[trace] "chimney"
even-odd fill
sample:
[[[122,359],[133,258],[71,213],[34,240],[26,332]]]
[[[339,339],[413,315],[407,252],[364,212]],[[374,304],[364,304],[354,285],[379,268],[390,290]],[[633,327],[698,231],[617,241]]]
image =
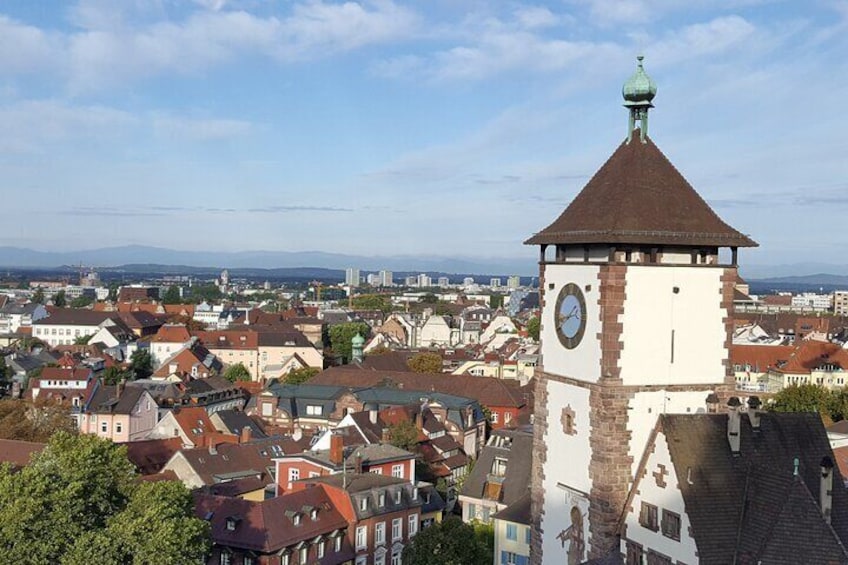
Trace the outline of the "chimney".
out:
[[[747,402],[748,408],[748,414],[752,429],[756,432],[760,432],[760,420],[761,416],[759,410],[762,405],[762,403],[757,396],[750,396]]]
[[[372,425],[377,423],[377,419],[378,411],[375,409],[370,409],[369,412],[369,419]]]
[[[362,457],[358,452],[355,459],[355,465],[356,473],[358,474],[362,474],[363,470],[363,461]]]
[[[714,393],[711,393],[705,398],[707,413],[718,413],[718,407],[720,402],[718,395]]]
[[[728,408],[728,421],[727,432],[728,440],[732,454],[737,457],[740,453],[740,429],[741,417],[739,409],[741,405],[739,398],[734,396],[730,398],[727,404]]]
[[[240,439],[240,443],[246,443],[252,440],[252,428],[249,426],[244,426],[241,430]]]
[[[344,459],[343,439],[340,434],[332,433],[330,439],[330,454],[329,454],[331,463],[338,465],[342,464]]]
[[[820,502],[821,510],[826,521],[829,525],[831,523],[832,505],[833,473],[834,463],[830,456],[824,456],[821,461]]]
[[[424,406],[420,407],[415,417],[415,423],[416,427],[420,430],[423,430],[423,414],[424,408],[422,407]]]
[[[388,427],[384,427],[382,428],[381,439],[382,443],[389,443],[391,439],[390,435],[390,431]]]

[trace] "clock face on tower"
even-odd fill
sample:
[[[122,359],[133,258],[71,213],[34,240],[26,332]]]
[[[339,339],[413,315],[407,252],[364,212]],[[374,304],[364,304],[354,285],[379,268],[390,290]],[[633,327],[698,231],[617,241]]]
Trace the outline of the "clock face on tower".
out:
[[[575,283],[569,283],[562,288],[558,296],[554,313],[555,317],[555,329],[560,342],[568,349],[572,349],[578,346],[583,337],[586,325],[586,305],[584,296],[580,288]]]

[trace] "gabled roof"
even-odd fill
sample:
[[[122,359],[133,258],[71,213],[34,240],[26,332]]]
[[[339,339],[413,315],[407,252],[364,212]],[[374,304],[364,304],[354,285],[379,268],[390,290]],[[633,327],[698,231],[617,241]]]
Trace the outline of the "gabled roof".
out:
[[[723,222],[651,140],[623,142],[571,203],[553,223],[527,240],[524,244],[629,244],[736,247],[757,247],[755,242]]]
[[[46,446],[47,444],[6,439],[0,439],[0,463],[10,463],[14,469],[28,465],[34,455],[40,453]]]
[[[125,386],[122,391],[118,394],[119,386],[112,386],[104,385],[99,387],[88,404],[87,413],[112,414],[130,414],[143,395],[146,394],[146,389],[139,387]]]
[[[49,316],[35,321],[33,321],[33,325],[68,325],[91,326],[98,326],[109,318],[125,327],[116,312],[101,312],[85,309],[61,308],[54,308],[49,310]]]
[[[723,414],[666,414],[659,417],[658,428],[665,436],[698,550],[701,563],[745,563],[770,562],[803,563],[848,562],[848,555],[842,547],[842,540],[848,540],[848,491],[844,488],[839,470],[834,468],[832,524],[827,526],[815,498],[810,493],[818,493],[820,486],[820,464],[824,456],[834,458],[819,414],[807,413],[767,413],[761,415],[759,432],[754,432],[747,414],[741,414],[740,455],[734,456],[730,450],[727,437],[728,416]],[[791,536],[793,544],[779,539],[794,517],[797,521],[795,532],[804,531],[802,536]],[[798,476],[794,477],[794,460],[799,459]],[[781,552],[781,558],[774,560],[776,552]]]
[[[191,336],[185,325],[181,324],[166,324],[161,326],[155,335],[150,338],[150,342],[182,343],[185,343],[191,340]]]
[[[259,502],[213,495],[199,494],[195,496],[195,515],[210,522],[212,540],[218,545],[246,549],[262,553],[276,552],[304,541],[309,541],[321,535],[328,535],[347,528],[348,524],[343,515],[336,509],[324,488],[319,485],[314,488],[309,488]],[[346,558],[352,558],[352,551],[346,540],[343,549]],[[298,513],[302,515],[296,527],[292,518]],[[311,520],[310,509],[317,509],[315,520]],[[227,520],[234,521],[234,527],[231,531],[227,526]]]
[[[483,449],[473,469],[463,484],[461,494],[475,499],[492,499],[508,506],[516,502],[527,493],[530,478],[532,455],[532,431],[528,429],[518,429],[514,430],[500,429],[494,431],[487,444]],[[505,475],[499,479],[492,474],[496,460],[504,461],[506,466]],[[488,485],[499,484],[499,489],[493,491]]]
[[[127,449],[127,457],[136,467],[142,475],[146,475],[158,473],[176,452],[180,450],[182,446],[182,440],[178,437],[173,438],[155,439],[128,442],[123,444]]]
[[[304,446],[288,437],[270,437],[239,444],[231,443],[220,443],[212,451],[207,447],[184,449],[179,451],[206,486],[229,480],[251,476],[258,477],[266,485],[273,482],[272,472],[275,465],[273,459],[289,453],[300,453]]]

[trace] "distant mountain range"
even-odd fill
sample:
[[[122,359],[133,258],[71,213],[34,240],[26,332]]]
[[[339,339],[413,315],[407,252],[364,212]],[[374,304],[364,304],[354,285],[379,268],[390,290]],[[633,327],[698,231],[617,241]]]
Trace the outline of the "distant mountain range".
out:
[[[502,276],[515,274],[530,277],[538,275],[535,254],[529,253],[527,258],[473,258],[424,255],[364,256],[314,251],[299,252],[269,251],[219,252],[213,251],[184,251],[148,246],[133,245],[64,252],[47,252],[12,246],[0,246],[0,267],[36,268],[55,269],[82,266],[134,273],[208,274],[227,268],[236,276],[268,276],[328,279],[343,277],[344,268],[353,267],[365,271],[390,270],[398,274],[424,272],[435,274],[495,275]],[[848,287],[848,264],[799,263],[778,265],[741,265],[740,270],[743,277],[758,286],[813,288]]]
[[[0,246],[0,267],[53,268],[78,265],[97,268],[119,268],[132,272],[157,266],[156,271],[201,270],[240,269],[274,270],[279,269],[320,269],[342,270],[352,267],[365,271],[389,270],[399,272],[410,272],[518,275],[532,276],[538,273],[533,253],[529,253],[527,259],[498,259],[403,255],[397,256],[371,257],[314,251],[304,252],[260,251],[226,252],[204,251],[186,251],[134,245],[67,252],[46,252],[12,246]]]

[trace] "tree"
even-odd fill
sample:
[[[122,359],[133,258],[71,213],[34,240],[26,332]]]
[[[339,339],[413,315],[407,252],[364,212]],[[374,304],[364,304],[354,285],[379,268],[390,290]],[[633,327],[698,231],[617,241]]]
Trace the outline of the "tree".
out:
[[[59,307],[65,307],[67,303],[65,290],[59,290],[53,298],[53,302],[54,306]]]
[[[404,420],[388,427],[388,442],[394,446],[407,451],[414,452],[417,447],[419,439],[419,431],[416,425],[410,420]]]
[[[79,345],[87,345],[93,335],[82,335],[84,336],[79,336],[74,339],[74,344]]]
[[[497,309],[503,306],[504,300],[504,296],[499,294],[492,294],[489,298],[489,307],[492,309]]]
[[[407,365],[411,371],[418,373],[441,373],[443,369],[443,361],[441,356],[435,353],[426,352],[422,353],[419,353],[411,357],[407,361]]]
[[[39,401],[32,403],[20,400],[5,399],[0,401],[0,438],[41,443],[46,442],[57,432],[77,433],[68,408],[51,402]]]
[[[528,320],[526,327],[529,337],[535,341],[539,341],[540,337],[540,319],[537,315]]]
[[[251,381],[252,379],[250,372],[244,365],[243,363],[237,363],[227,367],[223,375],[226,379],[233,383],[240,381]]]
[[[152,565],[188,564],[202,563],[210,547],[208,522],[193,517],[193,501],[190,493],[181,483],[174,481],[142,482],[133,492],[126,507],[110,519],[106,529],[89,533],[80,537],[62,561],[64,565],[86,565],[90,563],[102,563]]]
[[[374,294],[368,294],[366,295],[355,296],[352,301],[354,309],[363,310],[378,310],[387,313],[392,311],[392,304],[390,298],[384,295]]]
[[[442,565],[490,565],[493,561],[493,556],[486,544],[477,534],[473,526],[462,522],[458,517],[447,517],[442,523],[437,523],[419,532],[404,549],[402,558],[404,565],[428,565],[435,563]]]
[[[435,294],[431,293],[428,293],[420,298],[420,303],[427,304],[436,304],[439,302],[439,298]]]
[[[175,285],[171,285],[164,294],[163,301],[164,304],[180,304],[182,300],[181,297],[179,288]]]
[[[109,284],[109,289],[107,297],[107,300],[111,302],[116,302],[118,297],[119,287],[115,282]]]
[[[14,475],[7,466],[0,469],[0,563],[61,563],[74,565],[93,562],[114,565],[129,563],[155,565],[170,563],[197,563],[209,547],[207,523],[193,517],[190,494],[180,482],[166,482],[138,484],[133,466],[126,457],[126,448],[92,435],[75,435],[60,433],[54,436],[43,451],[34,457],[32,463]]]
[[[84,308],[90,306],[94,302],[94,298],[87,296],[83,295],[73,299],[70,303],[70,307],[75,308]]]
[[[351,341],[357,334],[367,338],[370,332],[370,327],[365,322],[350,322],[331,326],[328,331],[331,347],[334,353],[341,355],[346,362],[349,362],[352,352],[352,346]]]
[[[130,369],[133,374],[133,380],[138,379],[145,378],[151,375],[153,371],[153,360],[149,349],[144,349],[138,348],[130,357]]]
[[[134,374],[130,371],[123,370],[117,366],[113,366],[104,370],[102,377],[104,384],[113,386],[123,381],[128,381],[133,380]]]
[[[319,372],[319,369],[314,367],[306,367],[298,369],[293,369],[287,373],[283,380],[285,384],[299,385],[306,382]]]
[[[817,412],[821,414],[829,416],[830,408],[830,395],[827,390],[819,386],[811,384],[804,384],[799,386],[790,386],[776,393],[771,402],[767,407],[770,411],[781,412]]]
[[[38,304],[44,304],[45,300],[45,296],[44,291],[40,286],[35,291],[31,298],[31,302]]]

